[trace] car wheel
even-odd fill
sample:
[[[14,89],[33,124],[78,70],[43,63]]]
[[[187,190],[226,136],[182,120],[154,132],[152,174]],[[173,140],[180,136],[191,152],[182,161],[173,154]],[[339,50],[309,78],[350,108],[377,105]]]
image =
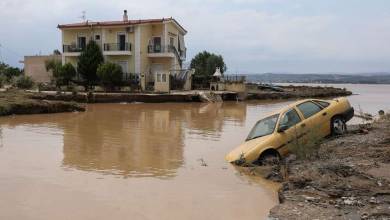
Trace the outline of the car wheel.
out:
[[[332,119],[331,126],[332,135],[342,135],[346,133],[347,129],[347,127],[345,121],[342,117],[336,117]]]
[[[268,154],[261,156],[259,160],[260,165],[274,165],[279,163],[280,159],[281,158],[277,155],[273,154]]]

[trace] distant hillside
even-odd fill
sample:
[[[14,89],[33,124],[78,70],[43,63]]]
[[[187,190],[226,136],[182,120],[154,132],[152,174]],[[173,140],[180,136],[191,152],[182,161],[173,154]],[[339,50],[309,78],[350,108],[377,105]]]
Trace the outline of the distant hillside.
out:
[[[390,73],[375,73],[353,74],[294,74],[272,73],[266,73],[264,74],[250,74],[246,75],[248,83],[249,82],[277,83],[326,83],[335,84],[339,83],[368,84],[390,84]]]

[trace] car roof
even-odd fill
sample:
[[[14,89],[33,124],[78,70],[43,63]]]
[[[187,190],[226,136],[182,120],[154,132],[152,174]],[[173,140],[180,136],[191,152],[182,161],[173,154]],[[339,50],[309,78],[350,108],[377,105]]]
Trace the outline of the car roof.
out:
[[[276,114],[280,114],[283,113],[288,110],[302,103],[309,101],[324,101],[326,100],[314,99],[302,99],[304,100],[300,100],[290,104],[276,111],[272,112],[268,114],[264,117],[263,116],[260,120],[271,116]]]

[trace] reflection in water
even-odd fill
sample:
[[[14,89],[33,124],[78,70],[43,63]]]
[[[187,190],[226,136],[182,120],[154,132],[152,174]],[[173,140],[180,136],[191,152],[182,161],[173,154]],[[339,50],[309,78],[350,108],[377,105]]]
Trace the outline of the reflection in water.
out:
[[[109,174],[121,175],[125,177],[142,177],[151,176],[163,178],[175,176],[177,169],[184,164],[183,154],[185,129],[188,129],[188,134],[203,139],[211,138],[212,139],[219,138],[223,130],[224,123],[237,123],[242,126],[244,122],[246,113],[246,103],[232,103],[231,102],[210,104],[194,103],[186,105],[170,104],[139,104],[117,105],[113,104],[95,105],[89,105],[87,113],[62,114],[31,116],[21,116],[3,119],[12,127],[20,125],[34,127],[39,127],[39,131],[56,128],[63,131],[63,167],[67,169],[75,169],[87,171],[97,171]]]
[[[79,114],[72,122],[64,125],[64,144],[63,151],[64,155],[63,166],[75,168],[82,170],[95,170],[118,174],[126,176],[170,176],[175,174],[175,170],[183,164],[183,133],[180,125],[181,121],[176,119],[183,111],[170,111],[167,109],[144,105],[118,105],[114,107],[109,105],[103,106],[90,106],[87,114]]]
[[[63,164],[66,167],[76,168],[82,170],[93,170],[133,177],[155,176],[164,177],[174,176],[177,169],[184,163],[183,159],[184,135],[183,129],[186,125],[192,129],[198,129],[205,135],[214,134],[222,131],[223,119],[238,116],[238,120],[242,122],[245,116],[245,104],[240,109],[235,105],[234,110],[230,110],[233,114],[229,114],[229,104],[211,104],[202,106],[197,112],[189,105],[179,109],[177,105],[163,104],[149,105],[103,105],[93,105],[89,107],[87,114],[80,114],[69,123],[63,124],[64,134],[64,144],[63,151],[64,155]],[[214,123],[198,123],[190,118],[194,117],[202,117],[213,118]]]
[[[116,104],[88,105],[88,112],[58,114],[0,117],[0,138],[2,146],[0,150],[0,219],[129,219],[245,219],[265,219],[269,211],[277,202],[277,196],[274,190],[275,185],[260,178],[248,175],[228,164],[224,159],[224,155],[242,142],[256,121],[270,112],[285,106],[289,102],[259,102],[230,102],[210,104],[194,103],[158,104],[136,104],[120,105]],[[200,166],[199,157],[205,160],[208,166]]]

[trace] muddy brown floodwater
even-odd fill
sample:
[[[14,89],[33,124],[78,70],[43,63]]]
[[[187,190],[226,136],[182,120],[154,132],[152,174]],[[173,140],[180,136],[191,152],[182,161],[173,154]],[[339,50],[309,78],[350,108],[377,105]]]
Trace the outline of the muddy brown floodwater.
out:
[[[276,184],[240,174],[234,167],[224,161],[224,155],[243,140],[256,119],[265,113],[280,107],[283,103],[245,103],[227,102],[216,104],[189,103],[185,104],[103,104],[89,105],[86,113],[67,113],[44,115],[17,116],[0,118],[0,219],[174,219],[261,219],[266,217],[270,209],[277,203]]]
[[[0,118],[0,218],[9,220],[18,219],[147,219],[265,219],[271,208],[278,203],[276,191],[278,185],[260,178],[241,174],[236,168],[224,161],[225,154],[242,142],[256,120],[269,112],[280,108],[290,102],[226,102],[215,104],[187,103],[177,104],[103,104],[89,105],[86,113],[67,113],[44,115],[14,116]],[[368,87],[369,93],[351,97],[353,104],[369,105],[372,110],[389,106],[387,100],[375,99],[375,87]],[[388,93],[390,87],[385,87]]]

